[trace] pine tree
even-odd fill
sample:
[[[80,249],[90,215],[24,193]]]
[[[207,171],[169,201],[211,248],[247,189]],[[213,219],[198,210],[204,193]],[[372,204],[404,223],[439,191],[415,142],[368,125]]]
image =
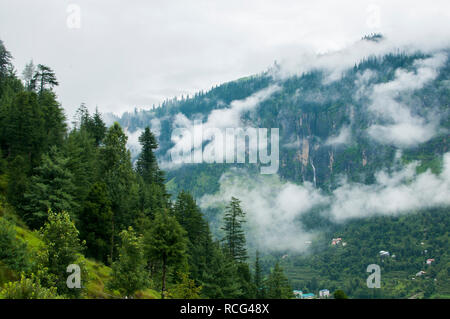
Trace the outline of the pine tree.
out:
[[[262,271],[259,251],[256,251],[255,266],[254,284],[256,288],[256,298],[259,299],[263,299],[265,296],[263,284],[263,276]]]
[[[112,213],[109,200],[107,196],[106,185],[103,183],[96,182],[91,188],[88,196],[85,201],[83,209],[79,217],[79,222],[80,238],[88,243],[87,244],[86,255],[102,261],[106,263],[111,250],[112,222]]]
[[[108,285],[109,289],[119,290],[124,296],[131,296],[138,290],[145,289],[149,284],[149,274],[146,268],[146,261],[144,251],[143,238],[137,235],[131,226],[126,230],[124,230],[120,233],[121,245],[119,249],[119,259],[112,264],[112,278]]]
[[[46,90],[39,94],[38,99],[39,106],[42,112],[43,118],[44,141],[45,141],[43,146],[45,152],[52,146],[60,147],[63,143],[63,141],[66,136],[67,132],[66,117],[63,109],[56,99],[56,95],[54,92]]]
[[[150,259],[154,261],[160,261],[162,265],[161,293],[161,297],[164,298],[166,293],[166,283],[167,267],[181,264],[185,261],[186,255],[186,233],[174,216],[170,216],[167,212],[160,213],[158,212],[155,216],[151,228],[145,235],[145,241],[147,248],[147,253]]]
[[[117,235],[119,231],[134,225],[138,208],[137,206],[138,200],[138,186],[131,162],[131,156],[129,150],[126,149],[127,137],[117,122],[109,128],[104,140],[104,142],[99,151],[100,173],[102,180],[107,185],[108,196],[111,202],[111,208],[113,212],[113,234]],[[113,251],[110,256],[114,259]],[[115,247],[114,242],[111,247]]]
[[[240,262],[244,262],[247,258],[246,243],[245,235],[241,224],[245,222],[245,214],[240,206],[240,200],[234,197],[233,196],[230,203],[227,207],[224,216],[224,225],[221,229],[225,232],[225,236],[223,240],[225,248],[233,259]]]
[[[183,273],[179,275],[181,277],[181,281],[169,290],[168,294],[170,298],[177,299],[199,299],[202,288],[201,286],[197,286],[194,280],[190,279],[188,273]]]
[[[96,108],[96,110],[93,116],[91,121],[90,132],[94,139],[97,146],[101,146],[100,145],[105,137],[107,129],[105,124],[98,110],[98,108]]]
[[[210,234],[209,227],[206,221],[204,220],[203,215],[192,196],[188,193],[183,191],[178,194],[177,200],[174,205],[173,212],[181,226],[187,231],[188,243],[188,255],[190,270],[193,278],[198,281],[201,282],[203,275],[207,268],[207,259],[211,254],[210,249],[211,251],[212,240]]]
[[[31,92],[22,92],[17,94],[9,107],[5,109],[3,133],[3,138],[6,145],[7,153],[7,157],[14,157],[21,154],[25,160],[30,163],[31,167],[37,166],[44,151],[45,139],[44,115],[39,105],[36,94]]]
[[[265,285],[267,288],[266,293],[266,297],[270,299],[291,299],[293,296],[292,288],[289,284],[287,277],[284,275],[283,270],[277,262],[274,268],[268,277]]]
[[[219,245],[215,245],[213,254],[208,261],[208,269],[210,270],[205,273],[205,277],[202,284],[203,288],[202,293],[207,297],[213,299],[223,299],[225,298],[230,299],[237,298],[242,295],[242,292],[237,273],[237,263],[225,252],[222,249]]]
[[[157,177],[159,169],[154,151],[158,148],[158,144],[155,137],[147,126],[144,131],[139,138],[139,143],[141,144],[142,148],[136,164],[136,169],[139,175],[143,178],[145,183],[149,184],[157,182]]]
[[[98,160],[98,151],[95,146],[94,141],[85,130],[73,130],[68,136],[65,141],[62,151],[64,155],[68,160],[67,167],[73,175],[73,183],[76,189],[75,196],[76,201],[80,204],[80,209],[82,209],[83,204],[94,182],[100,180]]]
[[[6,75],[8,71],[11,66],[12,55],[10,53],[6,48],[2,40],[0,40],[0,84],[1,84],[3,79]]]
[[[41,64],[37,64],[37,68],[33,78],[31,82],[31,87],[35,89],[37,85],[39,89],[39,93],[42,93],[47,87],[51,88],[59,85],[54,72],[50,67]]]
[[[42,164],[35,170],[36,174],[31,178],[29,190],[25,194],[25,203],[23,210],[25,214],[24,218],[30,226],[37,228],[41,226],[47,218],[47,212],[50,209],[56,212],[68,211],[72,211],[78,207],[78,203],[74,201],[75,188],[72,181],[73,177],[67,166],[68,159],[63,157],[54,146],[47,155],[43,155]]]
[[[8,266],[9,268],[18,272],[25,272],[29,270],[30,264],[30,257],[29,253],[27,249],[27,245],[20,239],[16,238],[17,234],[13,224],[12,224],[5,219],[0,217],[0,259],[1,263]]]
[[[27,173],[29,170],[29,166],[25,161],[22,156],[18,155],[9,163],[8,175],[7,196],[7,201],[19,211],[22,211],[23,205],[25,204],[24,197],[24,193],[26,192],[28,183]]]

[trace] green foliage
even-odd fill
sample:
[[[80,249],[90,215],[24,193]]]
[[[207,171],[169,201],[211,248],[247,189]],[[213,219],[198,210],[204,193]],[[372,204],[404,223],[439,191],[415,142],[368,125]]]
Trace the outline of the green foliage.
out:
[[[334,299],[348,299],[348,298],[344,291],[339,289],[340,290],[336,290],[333,294]]]
[[[8,268],[18,272],[28,271],[30,267],[29,253],[27,249],[27,245],[22,240],[18,240],[16,231],[13,225],[4,218],[0,218],[0,262],[8,267]]]
[[[207,260],[211,257],[213,248],[212,245],[212,240],[207,222],[206,222],[200,209],[191,195],[183,191],[179,193],[173,208],[173,213],[179,223],[187,232],[187,249],[190,272],[196,281],[201,282],[205,272],[208,272]]]
[[[214,252],[208,264],[209,270],[205,275],[202,293],[212,299],[221,299],[225,298],[229,299],[238,298],[243,294],[238,278],[237,269],[237,263],[225,252],[217,244],[214,251]]]
[[[35,228],[42,226],[47,217],[47,211],[50,209],[57,212],[68,211],[73,211],[78,207],[78,203],[74,201],[75,188],[72,181],[73,176],[67,166],[68,159],[63,157],[61,153],[54,146],[50,151],[48,155],[44,155],[40,166],[36,168],[35,175],[31,178],[29,190],[25,194],[25,199],[27,204],[23,206],[24,218],[29,225]]]
[[[85,129],[77,130],[75,129],[68,135],[61,150],[67,160],[66,166],[72,175],[72,180],[75,189],[74,196],[75,201],[80,204],[78,209],[74,210],[74,213],[79,213],[86,198],[94,182],[100,180],[98,162],[98,149],[96,148],[94,139],[90,137],[89,133]]]
[[[266,291],[266,297],[270,299],[289,299],[293,298],[293,294],[291,286],[289,284],[287,277],[284,275],[283,270],[280,265],[276,263],[274,268],[268,277],[265,283]]]
[[[4,115],[2,123],[2,138],[7,154],[10,156],[22,155],[32,168],[37,165],[44,150],[45,140],[45,133],[43,112],[39,104],[37,95],[32,92],[18,92],[15,96],[10,105],[7,105],[3,111]]]
[[[126,147],[127,137],[118,123],[114,123],[108,130],[99,154],[100,166],[100,173],[102,180],[107,186],[108,196],[110,200],[113,213],[113,225],[116,235],[121,230],[134,225],[134,221],[137,212],[138,186],[131,162],[130,153]]]
[[[168,291],[168,297],[174,299],[199,299],[202,288],[201,286],[196,286],[195,281],[189,278],[189,275],[186,273],[182,273],[180,277],[181,277],[181,281]]]
[[[27,190],[28,180],[26,173],[28,169],[27,164],[24,159],[21,155],[17,155],[9,164],[7,190],[6,195],[9,203],[20,210],[25,203],[24,198],[24,194]]]
[[[254,283],[256,291],[256,297],[257,299],[261,299],[265,297],[264,287],[263,283],[263,279],[262,268],[260,258],[260,254],[258,250],[256,253],[255,259],[254,270]]]
[[[86,253],[88,257],[92,257],[103,262],[108,262],[108,256],[111,257],[112,233],[113,214],[110,207],[110,203],[107,196],[106,185],[103,183],[94,183],[84,204],[84,208],[79,217],[80,239],[87,241],[87,246]]]
[[[48,213],[48,220],[40,231],[43,243],[45,244],[45,249],[40,256],[40,263],[38,267],[43,270],[43,276],[56,287],[59,294],[74,297],[80,296],[81,289],[72,289],[68,288],[66,283],[68,275],[67,271],[67,267],[72,264],[77,264],[84,270],[84,263],[82,259],[82,254],[85,243],[80,241],[78,237],[79,233],[69,214],[63,211],[59,213],[49,211]]]
[[[148,232],[145,235],[146,253],[153,262],[157,261],[162,263],[161,296],[164,299],[166,287],[166,274],[168,265],[175,266],[184,263],[186,258],[186,232],[183,228],[177,221],[175,217],[170,215],[166,212],[157,212]]]
[[[27,278],[22,274],[20,281],[12,282],[7,283],[0,291],[0,299],[60,299],[61,297],[57,295],[56,287],[46,288],[41,285],[39,280],[35,277]]]
[[[43,93],[45,88],[51,88],[59,85],[58,80],[57,82],[56,76],[52,69],[49,67],[38,63],[36,71],[31,81],[30,86],[34,89],[38,88],[40,93]]]
[[[119,290],[124,296],[132,296],[136,291],[148,287],[149,283],[149,273],[146,269],[146,261],[144,251],[143,238],[137,235],[131,226],[128,230],[124,230],[120,233],[121,243],[119,250],[119,259],[112,264],[112,278],[108,285],[108,289]]]
[[[225,234],[223,240],[225,248],[233,259],[237,261],[245,261],[247,258],[246,244],[245,235],[241,225],[245,222],[245,214],[240,206],[240,200],[234,197],[233,196],[230,203],[227,207],[223,218],[224,224],[222,228]]]
[[[142,148],[139,156],[136,163],[136,170],[139,175],[143,178],[146,184],[156,183],[160,185],[163,181],[161,179],[161,174],[159,170],[156,158],[154,151],[158,148],[158,144],[154,135],[147,126],[144,131],[139,138],[139,142]]]

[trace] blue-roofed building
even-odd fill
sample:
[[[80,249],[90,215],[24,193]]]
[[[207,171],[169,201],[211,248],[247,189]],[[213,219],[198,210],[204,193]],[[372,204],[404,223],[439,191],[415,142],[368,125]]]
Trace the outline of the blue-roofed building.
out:
[[[302,299],[313,299],[315,298],[315,294],[313,293],[308,293],[306,294],[302,294]]]

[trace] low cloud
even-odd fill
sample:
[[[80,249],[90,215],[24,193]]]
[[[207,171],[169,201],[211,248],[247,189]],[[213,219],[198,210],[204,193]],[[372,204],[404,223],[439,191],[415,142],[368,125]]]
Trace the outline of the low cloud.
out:
[[[198,201],[202,209],[221,207],[233,196],[241,199],[243,209],[247,212],[249,242],[258,247],[270,251],[286,251],[303,252],[309,246],[304,242],[313,238],[315,233],[305,229],[300,220],[301,216],[313,209],[335,222],[343,222],[356,218],[365,218],[378,215],[396,215],[410,213],[429,208],[450,206],[450,153],[446,153],[443,157],[443,165],[441,173],[436,175],[428,171],[420,174],[416,173],[417,162],[412,163],[392,173],[381,171],[376,174],[376,183],[369,185],[350,183],[343,179],[340,186],[335,189],[331,194],[327,194],[307,182],[302,185],[281,181],[278,176],[265,177],[261,176],[249,176],[241,170],[231,170],[222,176],[220,182],[220,190],[215,195],[205,195]]]
[[[338,134],[339,135],[329,137],[325,142],[325,145],[337,146],[347,144],[351,141],[351,129],[349,126],[346,126],[342,127]]]
[[[199,158],[202,154],[204,160],[211,161],[215,160],[211,148],[219,148],[224,150],[224,154],[235,150],[224,149],[235,145],[224,144],[224,141],[215,140],[215,131],[220,130],[223,134],[227,128],[246,128],[244,124],[241,120],[241,116],[246,112],[252,112],[261,103],[269,98],[281,89],[278,85],[271,85],[243,99],[232,101],[229,106],[211,111],[204,122],[201,117],[192,120],[186,117],[183,113],[179,113],[174,116],[173,123],[173,130],[180,132],[186,131],[192,133],[192,136],[188,134],[172,134],[171,140],[175,145],[167,151],[166,157],[170,158],[171,154],[185,154],[183,159],[178,162],[188,162],[187,157]],[[169,161],[163,161],[160,166],[164,169],[172,169],[180,166],[180,163],[173,163]],[[236,145],[236,149],[245,149],[245,145]],[[257,145],[249,145],[249,147],[257,147]],[[200,136],[200,138],[195,138],[195,136]]]
[[[374,115],[377,120],[384,121],[381,123],[377,123],[370,126],[367,131],[370,137],[382,144],[387,144],[402,148],[412,147],[425,142],[429,140],[437,134],[439,130],[439,120],[433,116],[433,112],[427,112],[423,107],[420,111],[425,115],[419,115],[413,101],[403,102],[399,100],[400,94],[406,94],[422,88],[428,83],[436,78],[439,73],[439,69],[446,63],[447,56],[443,54],[436,54],[430,58],[417,60],[414,64],[416,71],[409,71],[402,69],[397,69],[395,73],[395,80],[388,82],[374,85],[370,94],[371,103],[368,108],[369,112]]]
[[[242,200],[242,206],[246,213],[248,231],[247,236],[248,242],[262,250],[271,251],[283,250],[304,251],[308,248],[304,241],[310,241],[314,234],[304,230],[298,220],[299,216],[308,211],[313,207],[322,203],[328,199],[315,190],[311,183],[306,183],[301,186],[290,183],[284,183],[276,176],[266,177],[262,176],[252,177],[242,170],[233,169],[220,178],[220,191],[214,195],[204,195],[199,201],[200,208],[222,208],[233,196]]]

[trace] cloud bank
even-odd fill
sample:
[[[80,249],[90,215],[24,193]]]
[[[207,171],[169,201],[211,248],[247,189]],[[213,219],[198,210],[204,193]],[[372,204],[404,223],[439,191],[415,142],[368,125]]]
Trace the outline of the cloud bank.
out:
[[[410,101],[406,103],[399,101],[400,94],[414,91],[422,88],[428,83],[436,78],[439,73],[439,69],[446,63],[447,56],[439,53],[430,58],[417,60],[414,64],[416,71],[409,71],[402,69],[397,69],[395,73],[395,80],[388,82],[374,85],[371,91],[370,96],[371,103],[368,108],[369,112],[374,115],[377,119],[383,120],[386,124],[373,124],[368,129],[369,136],[378,142],[383,144],[387,144],[402,148],[412,147],[425,142],[435,136],[438,132],[439,119],[433,116],[432,112],[428,111],[424,117],[414,113],[418,108],[414,109],[415,105],[414,101]],[[422,108],[421,110],[424,114],[426,109]]]
[[[220,189],[217,194],[205,195],[199,200],[199,204],[202,209],[221,207],[230,200],[232,196],[242,199],[242,208],[247,212],[249,241],[261,249],[269,251],[283,251],[304,252],[309,246],[304,242],[314,237],[314,233],[306,230],[299,219],[306,213],[314,209],[319,213],[330,218],[334,222],[341,223],[354,218],[365,218],[378,215],[396,215],[409,213],[429,208],[450,206],[450,153],[446,153],[443,157],[443,165],[441,173],[436,175],[428,171],[420,174],[416,173],[417,162],[412,163],[392,173],[381,171],[376,174],[376,183],[369,185],[348,182],[343,179],[340,186],[328,194],[319,189],[314,188],[312,184],[307,182],[302,185],[280,181],[278,176],[267,177],[257,176],[247,176],[245,172],[238,170],[231,170],[222,176],[220,182]]]

